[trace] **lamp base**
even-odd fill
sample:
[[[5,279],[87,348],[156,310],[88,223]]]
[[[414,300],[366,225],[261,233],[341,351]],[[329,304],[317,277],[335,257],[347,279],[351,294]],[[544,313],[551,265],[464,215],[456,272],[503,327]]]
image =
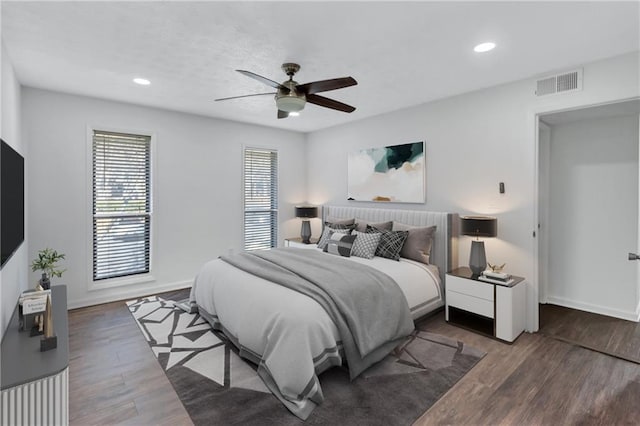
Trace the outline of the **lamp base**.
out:
[[[310,244],[311,232],[310,221],[308,220],[302,220],[301,235],[302,243],[306,244]]]
[[[480,275],[486,268],[487,266],[485,250],[483,241],[472,241],[472,243],[469,261],[469,266],[474,276]]]

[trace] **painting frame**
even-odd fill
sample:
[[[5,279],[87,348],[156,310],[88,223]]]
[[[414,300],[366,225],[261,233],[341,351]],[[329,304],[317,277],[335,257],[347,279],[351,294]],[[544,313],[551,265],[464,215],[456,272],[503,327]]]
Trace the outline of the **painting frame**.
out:
[[[426,164],[425,141],[420,141],[356,150],[348,153],[347,200],[352,201],[360,201],[382,203],[424,204],[426,200]]]

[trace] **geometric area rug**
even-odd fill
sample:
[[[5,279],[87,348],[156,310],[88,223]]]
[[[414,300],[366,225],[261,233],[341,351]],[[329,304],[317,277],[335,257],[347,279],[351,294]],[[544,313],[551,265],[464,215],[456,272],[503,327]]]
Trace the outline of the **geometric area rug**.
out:
[[[197,314],[190,314],[179,308],[176,302],[153,296],[127,302],[129,309],[172,385],[195,425],[410,425],[441,397],[486,354],[461,342],[419,329],[391,354],[350,382],[347,369],[335,367],[322,373],[319,377],[325,399],[304,422],[292,414],[270,393],[257,374],[255,365],[239,357],[236,347],[220,332],[213,330],[207,322]]]

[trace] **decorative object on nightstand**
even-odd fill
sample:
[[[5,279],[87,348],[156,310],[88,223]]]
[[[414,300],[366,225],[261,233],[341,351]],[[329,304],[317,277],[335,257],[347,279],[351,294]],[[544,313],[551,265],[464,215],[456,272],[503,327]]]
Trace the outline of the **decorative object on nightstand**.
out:
[[[310,244],[311,233],[310,218],[317,218],[318,208],[314,206],[295,206],[296,217],[302,218],[301,237],[303,244]]]
[[[476,240],[472,241],[469,262],[469,267],[476,277],[485,270],[487,265],[484,242],[479,240],[479,237],[497,237],[497,220],[495,217],[481,216],[461,216],[461,235],[475,236]]]
[[[507,285],[511,284],[514,280],[510,274],[500,272],[496,272],[485,270],[478,276],[478,280],[499,284]]]
[[[499,264],[492,265],[491,263],[487,262],[487,264],[493,273],[502,273],[503,270],[506,265],[506,263],[501,264],[503,265],[497,265]]]

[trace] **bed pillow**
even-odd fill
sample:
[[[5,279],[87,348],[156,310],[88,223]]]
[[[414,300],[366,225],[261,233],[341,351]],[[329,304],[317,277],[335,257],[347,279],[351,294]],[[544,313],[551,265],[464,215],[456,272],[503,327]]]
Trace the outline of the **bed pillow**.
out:
[[[381,235],[380,240],[375,255],[381,257],[388,258],[394,260],[400,260],[400,252],[408,235],[409,231],[393,231],[381,230],[368,225],[367,226],[367,233],[372,233],[379,232]]]
[[[330,232],[338,232],[344,234],[350,235],[354,225],[349,226],[343,225],[337,225],[337,224],[333,227],[325,226],[319,241],[318,242],[317,247],[324,250],[325,247],[328,240],[331,235]]]
[[[343,230],[343,229],[347,230],[351,230],[355,229],[356,225],[354,224],[347,225],[347,224],[334,223],[328,222],[324,222],[324,228],[328,227],[332,229],[338,229]]]
[[[381,234],[373,232],[369,233],[360,232],[356,230],[351,234],[357,236],[353,244],[351,255],[356,257],[360,257],[369,259],[374,258],[377,247],[379,243]]]
[[[324,248],[323,251],[332,254],[338,255],[344,257],[350,257],[352,250],[353,243],[356,239],[356,235],[349,235],[338,232],[330,231],[330,235]]]
[[[349,219],[343,219],[331,217],[328,217],[325,222],[326,227],[327,226],[338,225],[354,225],[356,222],[355,218]]]
[[[422,227],[417,227],[395,222],[393,222],[393,231],[407,231],[409,232],[408,236],[400,253],[401,257],[417,261],[422,263],[429,264],[430,262],[430,255],[436,230],[436,226]]]
[[[379,229],[391,231],[393,223],[392,221],[376,223],[369,223],[362,219],[355,219],[356,226],[355,230],[365,233],[367,225]]]

